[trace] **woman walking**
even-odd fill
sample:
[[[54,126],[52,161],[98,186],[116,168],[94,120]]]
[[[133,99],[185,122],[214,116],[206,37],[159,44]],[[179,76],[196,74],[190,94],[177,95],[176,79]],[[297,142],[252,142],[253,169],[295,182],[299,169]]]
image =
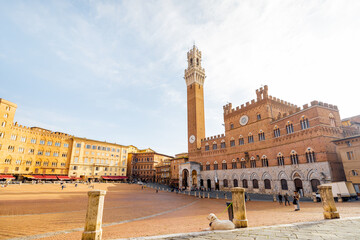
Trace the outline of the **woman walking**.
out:
[[[299,201],[300,197],[300,194],[296,191],[294,191],[293,202],[295,209],[295,211],[299,211],[300,209]]]

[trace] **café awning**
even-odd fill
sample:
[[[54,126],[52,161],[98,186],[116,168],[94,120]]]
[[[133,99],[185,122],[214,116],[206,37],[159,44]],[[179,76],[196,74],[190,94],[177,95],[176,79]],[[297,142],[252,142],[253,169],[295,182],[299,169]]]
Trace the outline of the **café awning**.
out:
[[[15,179],[15,177],[11,175],[0,175],[0,179]]]

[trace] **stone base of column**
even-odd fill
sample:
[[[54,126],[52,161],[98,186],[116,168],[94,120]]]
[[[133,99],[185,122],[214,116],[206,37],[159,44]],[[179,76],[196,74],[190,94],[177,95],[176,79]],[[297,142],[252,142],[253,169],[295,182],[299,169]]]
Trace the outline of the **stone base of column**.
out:
[[[99,230],[95,231],[91,231],[83,232],[82,236],[82,240],[101,240],[102,236],[102,230]]]
[[[340,218],[340,216],[338,212],[323,212],[324,216],[324,219],[335,219]]]
[[[248,221],[247,219],[243,220],[233,219],[233,222],[236,228],[244,228],[248,227]]]

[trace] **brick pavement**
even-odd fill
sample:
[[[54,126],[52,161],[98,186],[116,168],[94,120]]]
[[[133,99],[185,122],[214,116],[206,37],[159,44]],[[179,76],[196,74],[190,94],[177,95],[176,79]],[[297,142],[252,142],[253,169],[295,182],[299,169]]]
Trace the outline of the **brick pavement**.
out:
[[[179,239],[190,240],[217,240],[215,239],[230,240],[238,239],[245,240],[256,240],[271,239],[275,240],[296,239],[304,240],[307,239],[311,240],[338,239],[356,240],[360,239],[360,217],[352,217],[352,218],[329,220],[325,220],[314,222],[310,222],[290,224],[285,224],[273,226],[257,227],[231,230],[229,231],[221,231],[201,232],[185,234],[177,234],[140,238],[130,238],[136,240],[164,239],[171,240]]]

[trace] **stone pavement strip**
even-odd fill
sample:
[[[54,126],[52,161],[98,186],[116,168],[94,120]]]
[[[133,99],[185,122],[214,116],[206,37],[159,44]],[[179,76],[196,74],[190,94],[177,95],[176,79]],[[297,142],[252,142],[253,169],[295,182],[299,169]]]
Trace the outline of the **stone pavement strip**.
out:
[[[236,239],[245,240],[252,240],[275,239],[273,240],[298,239],[303,240],[308,239],[312,240],[335,239],[358,240],[360,239],[360,217],[352,217],[352,218],[329,220],[325,220],[314,222],[310,222],[278,225],[272,226],[258,227],[238,229],[227,231],[219,231],[201,232],[182,234],[175,234],[149,237],[129,238],[133,240],[168,239],[173,240],[177,239],[206,240],[213,240],[217,239],[232,240]]]

